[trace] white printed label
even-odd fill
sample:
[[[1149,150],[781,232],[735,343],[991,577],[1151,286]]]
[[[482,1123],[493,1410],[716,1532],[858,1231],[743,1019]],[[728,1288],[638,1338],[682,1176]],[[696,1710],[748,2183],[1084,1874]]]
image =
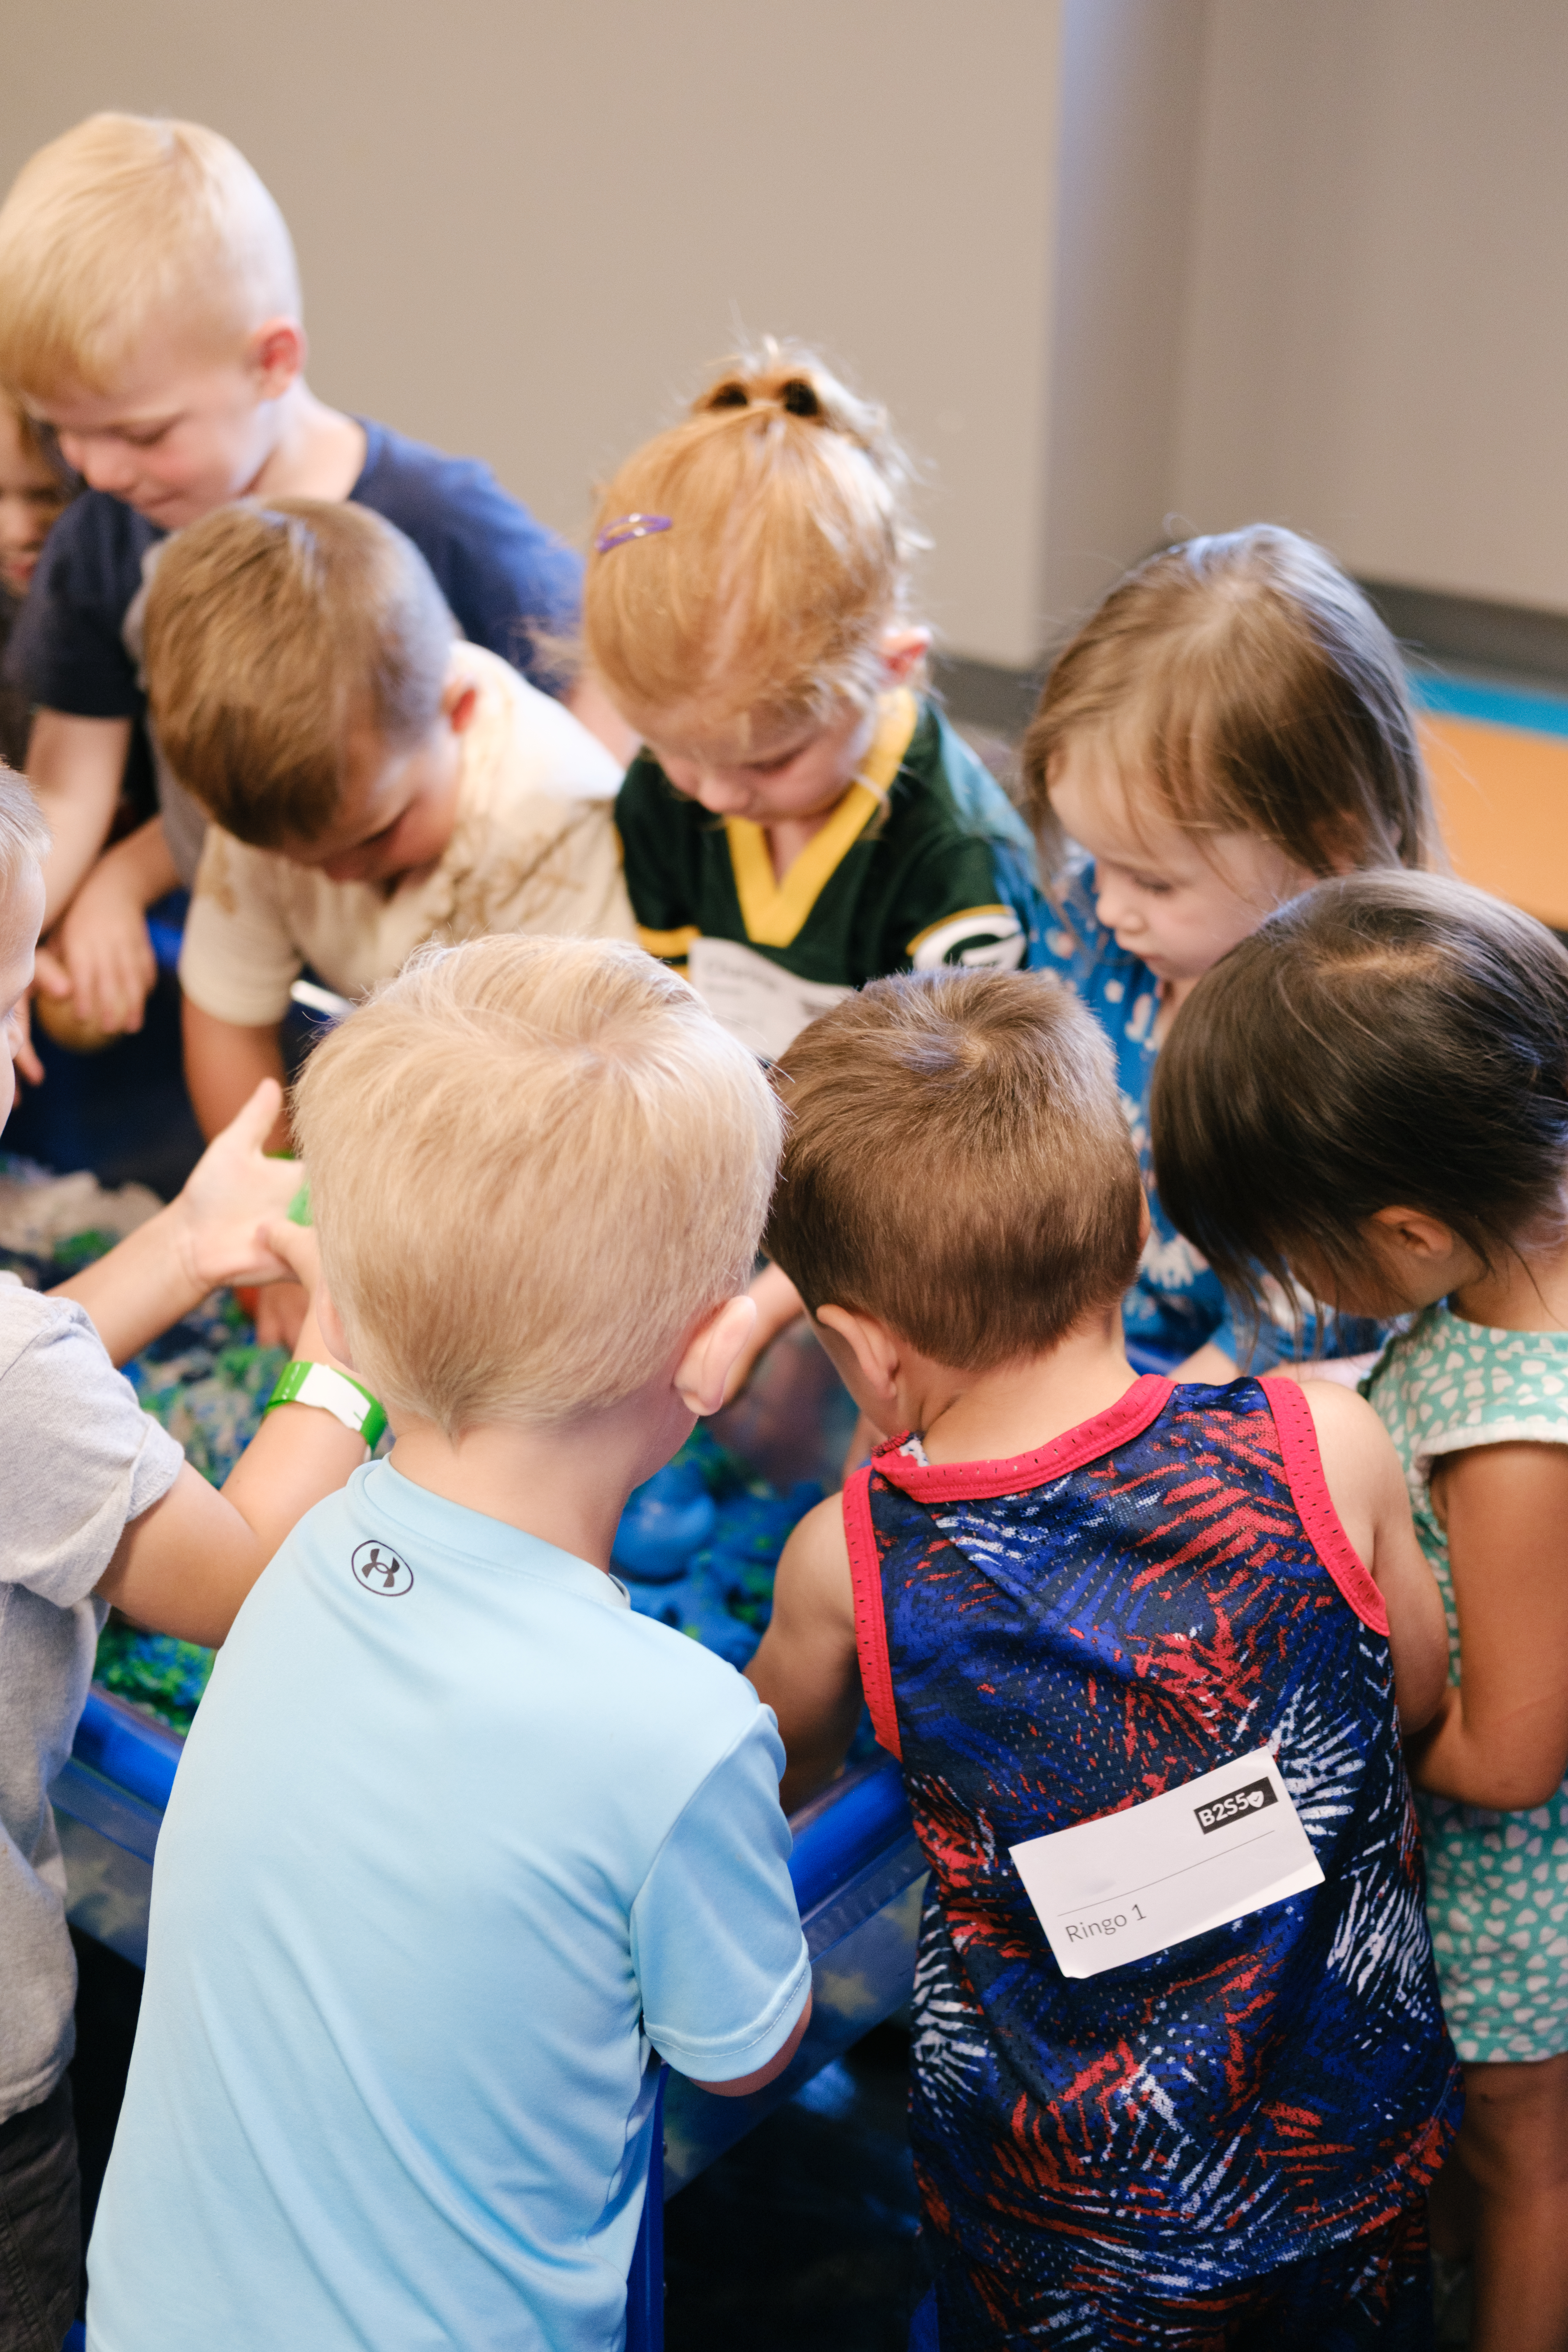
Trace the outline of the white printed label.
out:
[[[1166,1948],[1322,1883],[1323,1874],[1269,1749],[1264,1748],[1127,1810],[1013,1846],[1010,1853],[1065,1976],[1082,1979]]]
[[[803,981],[742,943],[701,936],[691,944],[688,962],[688,978],[723,1027],[762,1060],[779,1060],[805,1026],[855,992],[847,987]]]

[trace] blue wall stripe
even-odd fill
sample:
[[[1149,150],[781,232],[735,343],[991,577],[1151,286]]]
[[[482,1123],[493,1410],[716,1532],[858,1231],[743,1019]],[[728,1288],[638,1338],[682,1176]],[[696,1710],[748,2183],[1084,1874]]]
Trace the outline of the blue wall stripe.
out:
[[[1456,717],[1561,738],[1568,738],[1568,697],[1424,672],[1409,674],[1412,696],[1418,709],[1433,715]]]

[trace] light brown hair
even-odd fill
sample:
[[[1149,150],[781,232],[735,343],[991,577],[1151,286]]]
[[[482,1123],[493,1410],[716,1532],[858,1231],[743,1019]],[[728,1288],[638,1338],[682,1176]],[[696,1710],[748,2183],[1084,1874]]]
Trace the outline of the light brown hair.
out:
[[[293,1097],[295,1129],[309,1172],[324,1270],[365,1379],[389,1407],[428,1418],[451,1435],[489,1423],[555,1423],[628,1398],[674,1356],[704,1316],[743,1288],[751,1272],[776,1164],[782,1121],[759,1066],[679,977],[628,943],[503,935],[425,952],[342,1023],[314,1052]]]
[[[41,403],[78,388],[111,394],[147,332],[157,328],[195,355],[237,358],[250,331],[272,316],[300,319],[301,302],[292,247],[279,208],[252,167],[226,139],[197,123],[105,112],[94,115],[36,152],[21,169],[0,211],[0,379]]]
[[[145,610],[144,662],[152,721],[174,769],[212,818],[242,841],[267,848],[315,841],[327,831],[339,809],[349,729],[361,722],[393,749],[417,740],[437,719],[457,632],[424,557],[400,531],[372,510],[351,503],[282,499],[223,507],[170,539],[151,580]]]
[[[1134,1277],[1140,1253],[1142,1196],[1135,1151],[1118,1096],[1111,1049],[1098,1025],[1068,988],[1045,973],[952,972],[900,975],[873,982],[801,1033],[772,1074],[787,1118],[785,1148],[765,1244],[814,1311],[826,1302],[874,1316],[936,1361],[973,1372],[1046,1352],[1088,1315],[1118,1300]]]
[[[1047,871],[1062,866],[1065,845],[1049,801],[1053,764],[1073,740],[1101,740],[1125,775],[1152,779],[1164,814],[1189,832],[1246,832],[1263,836],[1313,876],[1354,867],[1440,863],[1438,830],[1397,645],[1363,593],[1315,544],[1284,529],[1260,524],[1225,535],[1194,539],[1153,556],[1121,581],[1057,659],[1023,745],[1026,802]]]
[[[905,506],[910,469],[881,409],[852,394],[805,349],[770,341],[729,362],[695,402],[686,420],[646,444],[620,467],[598,499],[595,541],[627,516],[658,516],[669,527],[590,552],[584,583],[584,632],[587,658],[615,703],[634,717],[700,706],[712,723],[765,727],[830,719],[844,701],[869,709],[881,689],[880,644],[885,629],[907,617],[910,559],[919,541]]]

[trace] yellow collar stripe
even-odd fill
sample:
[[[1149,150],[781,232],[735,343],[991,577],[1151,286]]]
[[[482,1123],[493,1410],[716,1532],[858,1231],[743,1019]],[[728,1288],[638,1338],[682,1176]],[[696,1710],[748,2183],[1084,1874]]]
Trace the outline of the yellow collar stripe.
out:
[[[835,872],[883,804],[907,753],[919,719],[919,701],[906,688],[882,698],[877,731],[860,773],[825,824],[809,840],[781,879],[775,879],[764,828],[752,820],[731,817],[724,822],[741,910],[748,939],[756,945],[786,949],[793,944]]]

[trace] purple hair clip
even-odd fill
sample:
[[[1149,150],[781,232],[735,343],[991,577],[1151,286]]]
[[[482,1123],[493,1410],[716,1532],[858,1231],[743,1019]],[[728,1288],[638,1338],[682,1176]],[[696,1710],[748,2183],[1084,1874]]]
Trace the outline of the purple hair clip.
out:
[[[672,528],[672,518],[635,512],[617,519],[598,534],[594,541],[595,552],[605,553],[626,542],[668,530]]]

